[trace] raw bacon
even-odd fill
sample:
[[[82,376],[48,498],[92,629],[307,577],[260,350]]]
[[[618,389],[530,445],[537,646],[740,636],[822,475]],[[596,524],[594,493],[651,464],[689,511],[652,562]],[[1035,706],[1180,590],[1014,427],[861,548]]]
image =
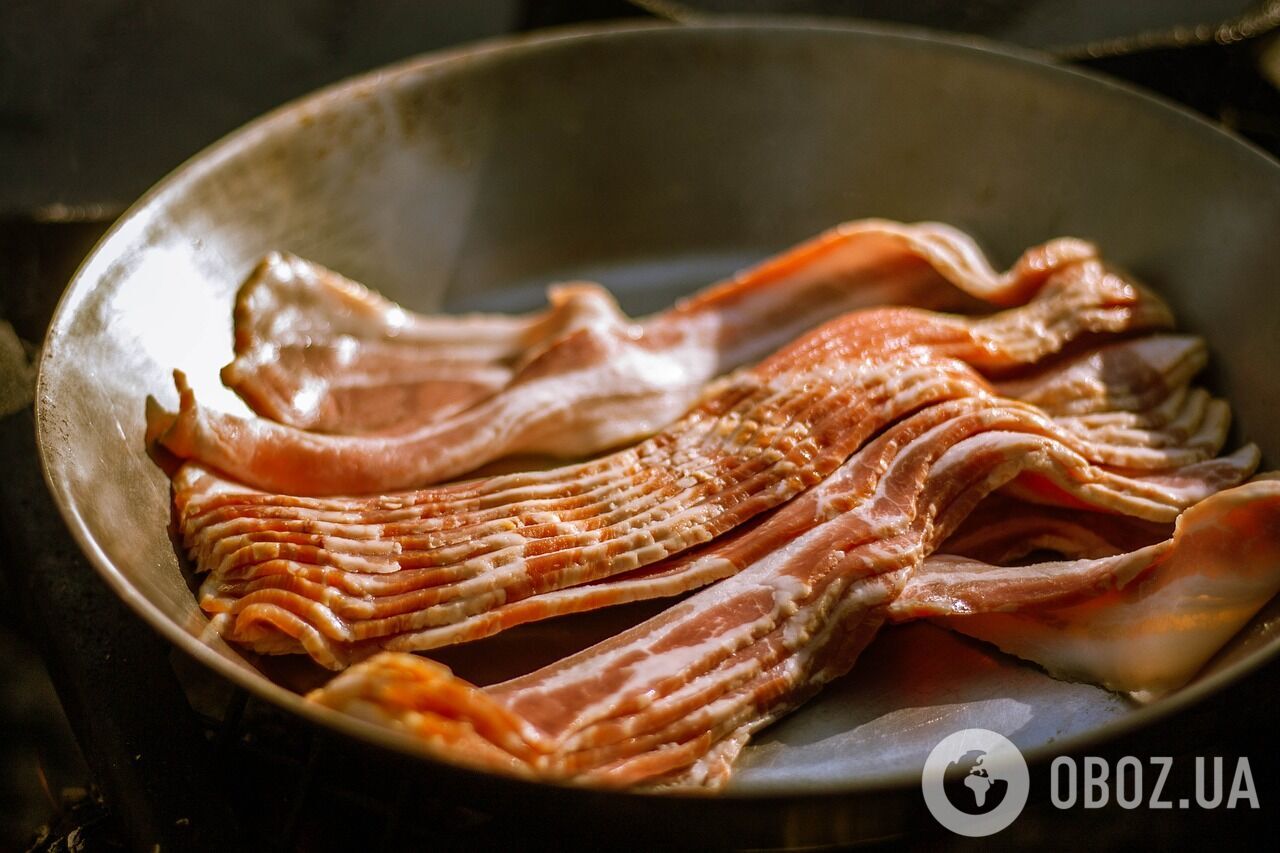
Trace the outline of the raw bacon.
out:
[[[1163,308],[1144,308],[1145,296],[1118,302],[1106,276],[1079,275],[1054,284],[1029,305],[976,321],[901,309],[872,309],[832,322],[731,381],[671,428],[633,449],[590,463],[538,474],[513,475],[388,498],[320,500],[239,492],[204,468],[188,465],[175,482],[184,539],[201,570],[211,572],[200,598],[227,637],[265,651],[296,650],[298,644],[324,665],[337,667],[392,640],[401,648],[422,648],[476,636],[474,625],[510,625],[513,609],[486,621],[482,615],[521,599],[629,572],[717,537],[821,481],[877,431],[912,411],[949,398],[989,397],[985,381],[956,356],[994,365],[1036,358],[1095,328],[1119,329],[1163,316]],[[1087,458],[1165,469],[1187,462],[1184,448],[1144,449],[1146,455],[1065,438]],[[1197,460],[1216,451],[1218,441],[1190,454]],[[540,604],[520,610],[522,618],[534,618]],[[1024,406],[1051,433],[1052,422]]]
[[[176,376],[181,402],[176,416],[152,412],[151,432],[172,453],[219,470],[253,487],[299,495],[358,494],[410,488],[456,476],[495,456],[520,451],[574,454],[599,447],[601,433],[581,428],[582,388],[616,387],[619,370],[632,363],[644,375],[662,375],[665,369],[657,362],[674,352],[647,335],[628,343],[617,337],[605,339],[576,332],[527,366],[520,379],[502,393],[453,417],[401,436],[332,436],[308,432],[262,419],[251,420],[210,411],[198,405],[180,373]],[[1086,334],[1166,327],[1172,320],[1162,303],[1093,260],[1070,265],[1050,276],[1040,295],[1023,312],[976,319],[897,308],[854,313],[861,330],[852,335],[850,321],[834,321],[738,377],[737,382],[773,381],[799,370],[838,370],[865,351],[907,349],[924,346],[941,356],[963,359],[980,370],[995,371],[1035,361]],[[681,411],[637,411],[621,397],[611,396],[611,405],[598,400],[592,411],[615,442],[634,435],[629,425],[646,418],[646,431],[675,418]],[[708,397],[715,401],[740,392],[730,380],[730,389]]]
[[[184,461],[173,478],[180,535],[204,580],[199,601],[225,638],[264,653],[304,653],[341,673],[309,699],[406,734],[447,758],[533,778],[616,786],[719,788],[751,735],[848,670],[884,624],[923,617],[993,643],[1062,677],[1083,678],[1145,699],[1182,686],[1280,587],[1280,476],[1254,477],[1260,454],[1252,444],[1220,457],[1231,419],[1227,403],[1190,384],[1207,359],[1201,339],[1162,332],[1173,322],[1164,303],[1102,264],[1089,244],[1061,239],[1029,251],[1009,273],[996,274],[971,241],[948,227],[868,221],[844,225],[641,322],[627,318],[603,289],[583,282],[552,290],[547,311],[519,318],[416,316],[333,273],[290,256],[270,256],[239,293],[236,357],[223,376],[267,420],[237,418],[203,409],[178,373],[179,412],[149,408],[149,435]],[[525,622],[637,600],[690,593],[660,614],[599,644],[508,682],[480,688],[412,652],[481,638]],[[587,454],[647,437],[630,448],[566,467],[422,488],[511,453]],[[971,309],[984,303],[1015,307],[980,318],[922,309]]]
[[[1092,682],[1147,702],[1182,686],[1280,590],[1280,482],[1270,475],[1220,494],[1182,513],[1173,538],[1132,552],[1008,567],[951,555],[934,555],[908,588],[914,594],[894,606],[904,614],[938,616],[946,627],[991,642],[1008,653],[1036,662],[1059,678]],[[1124,584],[1110,581],[1151,569],[1139,582]],[[1057,541],[1068,554],[1080,543],[1069,535]],[[1101,588],[1089,588],[1090,579],[1098,579]]]
[[[1173,533],[1173,524],[1114,514],[1026,503],[1002,492],[984,500],[930,560],[953,557],[970,559],[1001,566],[1013,566],[1037,554],[1048,552],[1071,559],[1091,559],[1111,556],[1136,550],[1169,538]]]
[[[765,522],[741,526],[708,544],[650,566],[597,582],[541,594],[469,617],[454,624],[389,639],[381,647],[404,650],[423,649],[485,637],[524,622],[650,598],[671,596],[692,590],[732,574],[753,559],[791,540],[824,517],[831,492],[842,487],[842,477],[834,476],[790,502]],[[956,547],[975,549],[974,539],[990,538],[993,531],[1001,532],[997,543],[1009,547],[1010,541],[1045,548],[1046,518],[1055,518],[1060,526],[1074,525],[1069,535],[1080,537],[1079,525],[1088,524],[1091,529],[1110,534],[1110,538],[1097,540],[1111,553],[1117,540],[1134,548],[1168,534],[1168,525],[1120,516],[1099,516],[1047,507],[1036,507],[1033,512],[1018,501],[1016,513],[991,500],[973,518],[973,528]],[[1182,444],[1163,441],[1159,433],[1143,445],[1162,444],[1163,459],[1155,454],[1125,459],[1136,469],[1163,470],[1208,459],[1220,449],[1226,437],[1227,422],[1215,419],[1194,433],[1181,435]],[[1127,450],[1089,440],[1088,432],[1076,436],[1067,431],[1061,438],[1083,452],[1092,463],[1104,463]],[[1229,480],[1245,476],[1254,462],[1248,449],[1238,461],[1224,463]],[[1047,432],[1061,426],[1044,424]]]
[[[904,618],[956,606],[947,572],[918,571],[928,553],[990,491],[1033,468],[1075,489],[1079,498],[1107,508],[1143,512],[1149,496],[1131,485],[1092,489],[1102,471],[1083,478],[1080,458],[1036,431],[1021,432],[1023,411],[994,409],[999,417],[976,417],[958,400],[906,419],[848,462],[847,489],[838,490],[839,512],[736,574],[611,640],[526,676],[482,690],[455,679],[440,666],[388,651],[354,667],[309,698],[343,711],[357,706],[366,719],[411,733],[433,748],[439,726],[465,729],[466,749],[445,752],[539,777],[618,785],[718,786],[728,778],[733,759],[752,733],[796,705],[823,684],[846,672],[887,617]],[[1265,482],[1205,499],[1168,543],[1047,581],[1010,571],[981,589],[980,596],[1004,608],[1023,600],[1042,603],[1130,583],[1139,573],[1163,562],[1192,560],[1220,543],[1219,522],[1242,508],[1247,525],[1273,528],[1280,517],[1280,482]],[[1245,537],[1235,557],[1269,558],[1276,545]],[[1195,503],[1193,492],[1169,497],[1171,505]],[[891,444],[900,448],[883,469],[884,450]],[[1273,583],[1280,567],[1269,563]]]
[[[223,379],[261,415],[298,428],[345,434],[402,434],[447,417],[520,380],[526,367],[540,359],[577,374],[566,392],[579,404],[561,427],[574,436],[572,449],[540,448],[561,455],[586,455],[651,432],[683,412],[710,378],[760,358],[821,322],[855,309],[894,304],[939,310],[1021,303],[1053,270],[1097,256],[1092,245],[1062,238],[1027,251],[1009,272],[997,275],[970,237],[946,225],[865,220],[840,226],[647,319],[633,322],[620,312],[611,296],[597,285],[582,283],[552,287],[547,311],[526,317],[475,315],[460,317],[423,316],[409,311],[316,264],[276,252],[262,261],[240,290],[235,309],[236,357],[223,371]],[[612,364],[579,365],[585,340],[608,350]],[[557,347],[570,351],[565,357],[547,353]],[[610,406],[606,416],[594,411],[600,405]]]
[[[222,379],[259,414],[300,428],[358,434],[407,432],[419,425],[448,416],[494,394],[509,382],[520,363],[573,331],[627,322],[612,296],[598,285],[579,281],[550,287],[547,309],[539,314],[521,317],[501,315],[426,316],[412,313],[326,268],[286,253],[272,253],[261,261],[238,292],[235,308],[235,359],[222,370]]]

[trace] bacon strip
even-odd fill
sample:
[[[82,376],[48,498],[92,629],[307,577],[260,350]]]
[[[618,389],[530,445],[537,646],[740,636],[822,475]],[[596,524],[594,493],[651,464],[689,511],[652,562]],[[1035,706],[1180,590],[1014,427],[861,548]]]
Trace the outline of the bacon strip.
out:
[[[1173,525],[1128,516],[1026,503],[1001,492],[988,498],[965,520],[957,532],[942,545],[939,554],[929,556],[930,561],[953,557],[970,559],[1001,566],[1015,565],[1037,552],[1052,552],[1071,559],[1092,559],[1112,556],[1136,550],[1169,538],[1173,533]]]
[[[1082,416],[1103,413],[1144,411],[1164,401],[1172,388],[1184,386],[1207,364],[1207,351],[1202,340],[1196,336],[1164,334],[1100,346],[1030,376],[997,383],[1001,393],[1031,403],[1054,417]]]
[[[235,308],[235,359],[222,370],[222,380],[263,416],[304,429],[355,434],[400,433],[455,413],[493,394],[509,383],[518,366],[556,341],[580,329],[627,323],[611,294],[595,283],[576,282],[549,287],[547,310],[528,316],[484,315],[429,316],[413,313],[329,269],[286,253],[270,253],[259,263],[238,292]]]
[[[562,455],[586,455],[652,431],[684,411],[711,377],[757,360],[803,332],[842,313],[878,305],[901,304],[936,310],[956,310],[983,302],[1010,305],[1025,301],[1052,271],[1097,256],[1092,245],[1063,238],[1029,250],[1009,272],[997,274],[970,237],[946,225],[866,220],[846,223],[645,320],[630,322],[603,288],[583,282],[551,288],[547,311],[523,317],[480,315],[449,317],[417,315],[318,265],[278,253],[264,258],[242,287],[236,303],[236,359],[223,370],[223,379],[261,415],[298,428],[349,434],[402,434],[447,417],[524,378],[525,369],[540,358],[559,369],[600,374],[589,381],[577,376],[573,393],[580,404],[562,430],[581,434]],[[614,364],[581,365],[585,339],[612,354]],[[592,415],[593,406],[610,404],[608,416]],[[625,428],[619,417],[635,419]]]
[[[1273,473],[1199,503],[1180,515],[1173,538],[1129,553],[1004,568],[997,564],[951,555],[932,555],[891,610],[896,618],[934,616],[946,627],[990,642],[1009,653],[1040,664],[1056,677],[1092,682],[1146,702],[1185,685],[1280,589],[1280,482]],[[1140,573],[1140,582],[1127,582]]]
[[[1153,500],[1175,508],[1204,499],[1220,482],[1201,462],[1202,488],[1173,492],[1097,468],[1042,432],[1042,424],[1023,407],[973,399],[935,405],[893,426],[842,467],[841,487],[827,497],[828,518],[728,578],[625,633],[532,674],[482,690],[464,684],[437,665],[386,652],[348,670],[309,698],[339,710],[357,707],[366,719],[409,732],[435,748],[437,725],[475,720],[472,749],[442,749],[451,756],[540,777],[619,785],[664,784],[717,786],[726,780],[734,757],[753,732],[792,708],[826,682],[847,671],[888,614],[906,618],[914,612],[897,603],[904,591],[918,590],[915,568],[993,490],[1031,471],[1058,483],[1078,500],[1107,510],[1147,514]],[[1191,525],[1165,549],[1170,553],[1195,553],[1217,542],[1213,521],[1241,500],[1208,497],[1199,511],[1209,522]],[[1243,496],[1253,515],[1274,519],[1280,512],[1280,488]],[[501,761],[478,757],[489,747],[499,750]],[[1012,593],[1026,594],[1024,579],[1016,578]],[[930,599],[915,592],[910,606]],[[462,693],[463,702],[441,698]],[[1009,599],[1008,585],[995,586]]]
[[[179,412],[149,411],[149,434],[186,462],[173,479],[182,539],[202,573],[201,603],[225,637],[266,653],[305,652],[332,669],[356,663],[309,699],[411,735],[450,759],[535,778],[620,786],[720,787],[751,735],[848,670],[884,623],[929,617],[1061,673],[1150,697],[1181,685],[1280,588],[1280,477],[1244,482],[1259,463],[1252,444],[1219,459],[1231,417],[1226,403],[1189,384],[1207,358],[1198,337],[1145,333],[1172,323],[1164,304],[1100,264],[1091,245],[1064,239],[1030,250],[1011,271],[998,275],[968,238],[944,226],[869,221],[844,225],[655,316],[632,322],[599,286],[578,283],[552,290],[547,311],[519,318],[416,316],[327,270],[288,256],[269,256],[238,294],[236,356],[223,378],[270,420],[236,418],[203,409],[178,373]],[[476,639],[525,621],[707,587],[621,635],[510,682],[479,688],[408,652]],[[508,453],[583,455],[653,435],[635,446],[583,464],[391,494],[450,478]],[[971,307],[981,301],[1019,306],[984,319],[920,310]],[[918,306],[858,311],[794,337],[833,315],[890,301]],[[710,378],[786,344],[780,351],[703,389]]]
[[[329,501],[319,519],[334,518],[342,527],[315,530],[316,513],[288,513],[302,522],[280,536],[263,532],[252,508],[226,507],[226,498],[197,504],[217,514],[184,512],[184,525],[198,565],[214,569],[202,592],[203,605],[236,618],[228,637],[251,644],[263,626],[296,635],[311,654],[331,666],[333,649],[316,632],[337,646],[453,622],[515,599],[633,569],[702,542],[791,497],[832,470],[880,425],[928,401],[982,391],[972,375],[944,364],[914,365],[897,360],[844,374],[848,385],[827,388],[824,395],[811,383],[798,418],[776,412],[702,412],[670,441],[654,440],[647,447],[556,475],[517,475],[469,486],[480,495],[420,494],[407,497],[419,518],[393,523],[387,538],[386,516],[368,502]],[[864,388],[879,403],[871,416],[859,417],[848,404]],[[233,536],[223,521],[251,518],[245,535]],[[271,505],[297,505],[298,499],[261,497]],[[766,392],[765,407],[776,401]]]
[[[954,355],[993,364],[1037,356],[1096,326],[1145,321],[1164,309],[1145,309],[1142,302],[1117,304],[1107,276],[1078,275],[1054,285],[1030,305],[977,321],[898,309],[877,309],[836,320],[737,378],[669,430],[636,448],[590,463],[541,474],[513,475],[390,498],[317,500],[241,492],[198,466],[187,466],[175,482],[183,536],[200,570],[211,572],[201,591],[202,607],[219,614],[216,624],[229,638],[264,651],[293,651],[299,644],[324,665],[336,667],[393,637],[404,648],[434,646],[451,633],[434,629],[467,621],[518,600],[628,572],[717,537],[820,481],[877,430],[920,407],[951,398],[986,396],[984,382]],[[1106,451],[1072,438],[1080,452],[1106,460]],[[512,617],[511,609],[484,624],[495,630]],[[1033,342],[1023,339],[1028,327],[1036,328]],[[533,619],[539,606],[521,611]]]
[[[260,499],[244,504],[224,497],[244,490],[191,465],[175,481],[184,520],[184,534],[200,569],[212,572],[200,591],[203,608],[218,615],[215,625],[230,638],[264,651],[287,652],[300,650],[291,637],[305,637],[303,645],[328,666],[337,666],[381,648],[417,650],[480,638],[524,622],[641,599],[678,594],[719,579],[744,564],[720,558],[742,536],[767,545],[773,530],[794,533],[785,523],[760,530],[737,517],[735,530],[714,543],[648,566],[524,596],[513,602],[509,586],[502,602],[477,612],[465,612],[461,599],[443,599],[447,604],[426,605],[451,616],[441,625],[403,629],[403,615],[424,602],[411,596],[437,582],[441,572],[403,568],[392,576],[378,574],[421,559],[395,546],[412,549],[412,527],[397,520],[393,535],[352,508],[348,515],[326,513],[337,521],[322,521],[302,507],[287,508],[294,499],[262,499],[286,503],[266,516]],[[1124,445],[1113,447],[1093,442],[1086,430],[1062,437],[1093,463],[1123,462],[1130,469],[1165,470],[1212,457],[1225,441],[1226,423],[1209,424],[1210,434],[1182,435],[1182,445],[1147,438],[1138,458]],[[939,398],[948,394],[945,374],[926,367],[907,409],[929,398],[920,392],[934,382]],[[811,508],[829,486],[823,486],[784,511],[784,517],[818,517]],[[614,510],[639,514],[645,505],[627,501]],[[1149,351],[1139,339],[1118,345],[1140,353]],[[216,510],[203,515],[195,509],[211,501],[219,493]],[[554,502],[526,505],[526,510],[554,510]],[[312,615],[300,622],[277,609]],[[299,545],[322,549],[328,553],[297,553]],[[370,560],[397,560],[385,570]],[[465,531],[466,518],[456,518],[456,529]],[[290,627],[284,637],[277,626],[282,620]],[[1075,373],[1074,362],[1055,369]],[[1046,382],[1052,381],[1052,369],[1041,373]],[[590,518],[578,515],[575,523],[591,523]],[[536,535],[526,527],[519,537]],[[420,613],[412,618],[421,622],[429,618]],[[281,591],[309,600],[289,599]]]
[[[571,453],[600,446],[594,437],[569,429],[583,401],[578,391],[596,382],[581,372],[587,364],[615,371],[621,357],[617,347],[579,332],[569,338],[582,346],[550,349],[527,367],[523,377],[504,392],[456,416],[401,436],[334,436],[311,433],[261,419],[250,420],[202,409],[180,373],[176,375],[182,405],[176,415],[153,414],[152,433],[170,452],[224,472],[249,485],[271,491],[311,495],[370,493],[409,488],[455,476],[494,456],[520,451]],[[827,364],[838,371],[866,350],[927,347],[938,356],[962,359],[981,370],[998,370],[1033,362],[1083,335],[1167,326],[1172,320],[1163,303],[1094,262],[1078,263],[1054,274],[1042,294],[1017,315],[1006,313],[979,320],[898,308],[855,313],[856,321],[835,320],[738,377],[763,383]],[[610,404],[592,409],[610,428],[635,422],[636,415],[617,410],[618,420],[609,422]],[[717,401],[737,390],[709,392],[708,400]],[[649,362],[641,373],[660,374],[663,369]],[[672,419],[679,413],[671,410],[649,426]],[[638,345],[643,349],[654,342],[642,337]],[[852,324],[863,327],[851,335]]]

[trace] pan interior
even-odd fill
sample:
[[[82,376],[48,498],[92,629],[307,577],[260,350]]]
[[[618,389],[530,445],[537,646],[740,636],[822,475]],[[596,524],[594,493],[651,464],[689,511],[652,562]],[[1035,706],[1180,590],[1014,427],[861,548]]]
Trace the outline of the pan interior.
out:
[[[840,221],[868,216],[949,222],[977,236],[997,262],[1009,262],[1025,247],[1063,233],[1087,238],[1169,298],[1187,329],[1207,335],[1213,351],[1212,384],[1233,400],[1238,433],[1258,442],[1270,460],[1280,459],[1280,387],[1270,367],[1280,358],[1280,318],[1274,288],[1280,272],[1280,172],[1272,161],[1193,118],[1116,86],[1036,61],[954,43],[852,28],[732,24],[693,28],[623,28],[525,39],[411,62],[288,106],[193,159],[135,206],[78,272],[52,325],[42,365],[38,416],[46,473],[73,531],[107,581],[151,624],[199,660],[259,694],[307,714],[293,692],[262,674],[278,663],[251,661],[208,633],[169,536],[169,484],[143,451],[144,399],[177,405],[169,371],[181,367],[204,402],[236,412],[245,409],[217,380],[231,353],[230,311],[236,287],[263,253],[278,248],[317,260],[419,310],[535,308],[546,282],[593,277],[618,290],[625,309],[643,312]],[[1098,736],[1151,712],[1097,688],[1062,682],[926,624],[885,632],[849,677],[757,740],[745,757],[734,791],[840,791],[917,774],[929,747],[956,728],[978,725],[1002,731],[1027,750]],[[1225,675],[1274,651],[1276,640],[1262,619],[1215,664]],[[561,619],[528,629],[542,646],[582,641],[581,623]]]

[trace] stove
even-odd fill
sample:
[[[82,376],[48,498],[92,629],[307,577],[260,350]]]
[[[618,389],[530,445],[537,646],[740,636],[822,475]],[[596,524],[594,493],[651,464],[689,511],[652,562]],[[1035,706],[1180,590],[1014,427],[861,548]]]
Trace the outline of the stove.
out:
[[[68,534],[46,490],[38,465],[31,406],[18,400],[0,420],[1,587],[43,657],[87,763],[90,781],[83,796],[74,792],[33,850],[163,850],[412,848],[633,847],[672,842],[661,827],[614,826],[588,816],[547,813],[543,803],[494,802],[475,786],[464,789],[434,778],[414,761],[358,746],[296,720],[212,675],[154,634],[99,579]],[[1270,701],[1280,683],[1280,663],[1273,663],[1204,703],[1118,743],[1101,754],[1189,756],[1250,756],[1261,812],[1126,812],[1116,806],[1066,812],[1030,810],[999,840],[1043,846],[1184,843],[1193,838],[1249,840],[1266,830],[1266,810],[1280,792],[1280,771]],[[1280,48],[1271,32],[1280,21],[1280,3],[1267,3],[1216,27],[1193,27],[1061,47],[1060,58],[1115,75],[1174,98],[1280,155]],[[0,201],[0,265],[9,279],[0,293],[0,316],[34,352],[59,296],[78,263],[130,198],[172,165],[159,156],[131,176],[112,175],[99,194],[34,196],[38,181]],[[710,12],[694,3],[654,3],[507,3],[507,13],[484,19],[485,32],[462,29],[464,38],[605,16],[658,15],[679,20]],[[921,828],[921,835],[891,842],[976,848],[976,843]],[[719,847],[714,826],[682,836],[686,844]]]

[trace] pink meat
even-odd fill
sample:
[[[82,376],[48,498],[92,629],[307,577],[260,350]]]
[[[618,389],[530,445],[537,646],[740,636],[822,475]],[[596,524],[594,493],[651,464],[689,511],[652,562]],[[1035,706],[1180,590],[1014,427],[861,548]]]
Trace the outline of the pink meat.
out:
[[[433,663],[386,652],[352,668],[310,698],[341,711],[359,705],[366,719],[403,730],[451,757],[541,777],[617,785],[720,785],[728,778],[733,758],[754,731],[792,709],[824,684],[847,671],[888,615],[903,619],[940,600],[939,588],[925,558],[989,492],[1031,470],[1069,487],[1081,501],[1113,511],[1145,513],[1158,490],[1099,470],[1027,424],[1025,410],[953,401],[923,411],[892,428],[846,464],[845,488],[831,499],[840,508],[835,514],[721,582],[623,634],[529,675],[482,690],[464,684]],[[1221,542],[1223,517],[1242,508],[1250,523],[1273,531],[1280,516],[1280,482],[1210,495],[1218,480],[1210,475],[1200,492],[1162,493],[1170,506],[1200,503],[1192,512],[1200,523],[1179,525],[1180,536],[1132,556],[1074,571],[1052,584],[1014,572],[982,589],[982,600],[1000,608],[1123,585],[1175,554],[1200,554]],[[472,719],[474,714],[486,723],[464,739],[474,748],[436,747],[435,727]],[[1277,544],[1243,538],[1243,557]],[[499,758],[477,758],[490,747]],[[884,449],[896,447],[886,468]],[[441,697],[461,695],[457,705]]]
[[[956,356],[993,364],[1036,358],[1100,324],[1119,327],[1163,311],[1116,301],[1107,279],[1084,275],[1063,280],[1028,305],[976,321],[901,309],[878,309],[835,320],[728,383],[670,429],[626,452],[557,471],[505,476],[415,493],[367,499],[312,499],[247,492],[197,466],[186,466],[175,483],[183,536],[200,570],[210,572],[200,596],[226,637],[268,652],[305,650],[322,663],[335,667],[380,647],[425,648],[565,611],[541,598],[516,611],[512,603],[637,570],[722,535],[821,481],[878,430],[916,409],[950,398],[988,397],[984,380]],[[1116,452],[1075,437],[1067,438],[1082,454],[1113,462]],[[1166,448],[1156,467],[1172,468],[1184,461],[1181,448]],[[571,608],[605,601],[590,594]],[[1133,457],[1134,467],[1151,466],[1152,459]],[[1052,433],[1053,423],[1029,410]]]
[[[655,363],[675,352],[661,336],[598,335],[582,329],[536,358],[505,391],[455,416],[398,436],[334,436],[308,432],[262,419],[244,419],[199,407],[183,376],[176,376],[182,405],[176,415],[152,412],[151,433],[173,454],[219,470],[248,485],[275,492],[315,495],[372,493],[412,487],[453,477],[493,458],[519,452],[578,454],[601,446],[597,439],[609,432],[609,444],[635,437],[637,417],[646,421],[645,433],[682,414],[689,400],[653,419],[654,411],[614,392],[635,384],[619,375],[636,367],[643,376],[663,376],[669,371]],[[986,372],[1034,362],[1083,335],[1167,326],[1172,320],[1161,302],[1093,261],[1067,266],[1049,277],[1050,285],[1020,313],[998,314],[986,319],[930,314],[911,309],[879,309],[855,314],[864,328],[854,350],[847,346],[846,324],[835,320],[742,375],[761,377],[831,363],[841,349],[850,357],[867,348],[928,347],[938,355],[961,359]],[[593,389],[609,390],[588,407],[581,395]],[[588,411],[600,429],[585,429],[581,420]],[[681,356],[680,365],[696,363]]]
[[[223,380],[263,416],[299,428],[346,434],[402,434],[442,419],[487,398],[515,381],[527,365],[555,347],[580,348],[572,340],[579,331],[597,339],[616,338],[618,354],[638,353],[637,363],[606,378],[606,387],[574,391],[584,408],[566,428],[596,437],[575,439],[582,454],[602,450],[628,436],[646,434],[670,421],[691,404],[701,385],[716,375],[758,359],[812,327],[848,311],[879,305],[898,304],[941,310],[1024,301],[1053,269],[1094,257],[1094,248],[1078,240],[1060,239],[1028,251],[1009,272],[997,275],[969,237],[947,226],[869,220],[844,224],[645,320],[629,321],[600,286],[579,282],[550,288],[548,310],[523,317],[476,315],[448,317],[415,314],[314,263],[279,253],[266,256],[241,288],[235,309],[236,357],[223,371]],[[605,429],[587,408],[616,397],[629,401],[622,415],[635,419],[629,428]],[[641,338],[659,343],[644,347]]]

